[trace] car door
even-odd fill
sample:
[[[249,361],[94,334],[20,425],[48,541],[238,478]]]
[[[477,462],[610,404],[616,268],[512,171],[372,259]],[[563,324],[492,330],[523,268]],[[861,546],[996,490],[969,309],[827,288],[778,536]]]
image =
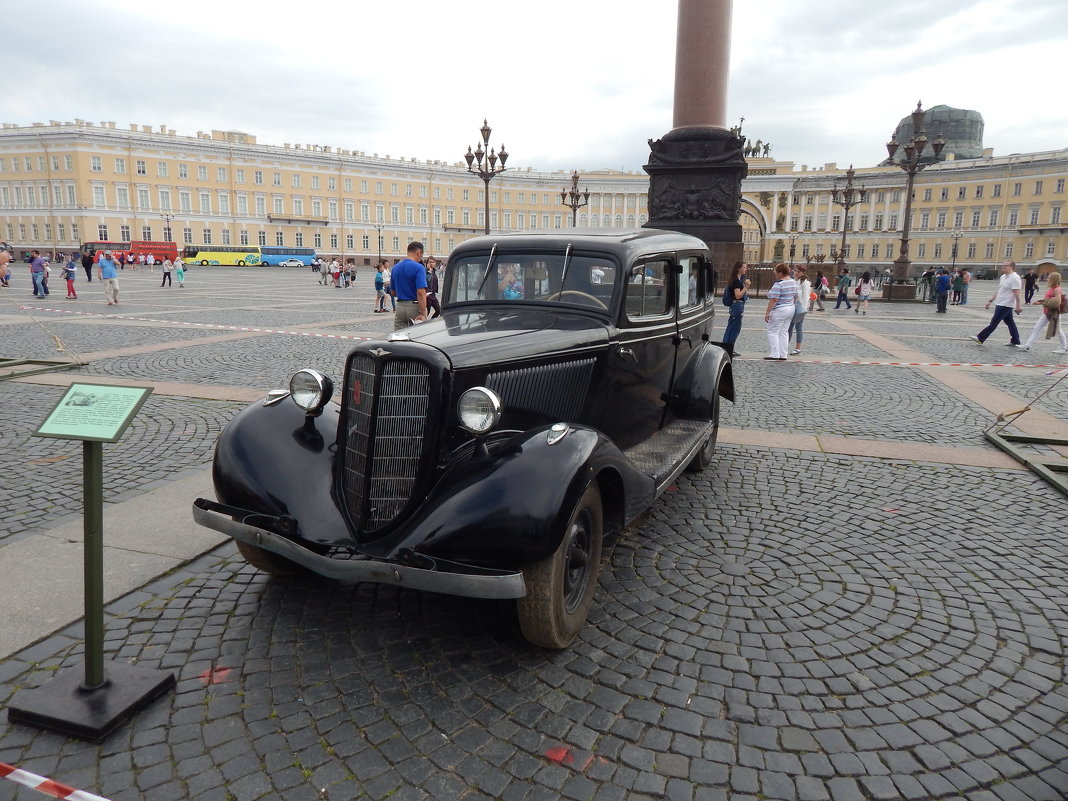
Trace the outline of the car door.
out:
[[[644,441],[662,426],[675,368],[677,333],[678,265],[671,255],[658,255],[642,259],[628,268],[626,276],[617,341],[609,357],[610,406],[602,428],[623,449]]]

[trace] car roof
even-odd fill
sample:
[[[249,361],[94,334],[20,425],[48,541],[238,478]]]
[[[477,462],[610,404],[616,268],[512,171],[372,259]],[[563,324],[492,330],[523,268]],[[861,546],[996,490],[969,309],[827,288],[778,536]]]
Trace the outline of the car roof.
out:
[[[449,258],[450,262],[468,252],[482,253],[487,251],[494,245],[498,245],[508,251],[549,249],[556,250],[565,249],[570,243],[575,250],[608,252],[617,256],[621,263],[628,263],[635,258],[646,254],[673,251],[707,250],[707,246],[703,240],[691,235],[675,231],[653,229],[607,230],[601,229],[569,229],[565,232],[539,233],[505,233],[479,237],[465,241],[453,250]]]

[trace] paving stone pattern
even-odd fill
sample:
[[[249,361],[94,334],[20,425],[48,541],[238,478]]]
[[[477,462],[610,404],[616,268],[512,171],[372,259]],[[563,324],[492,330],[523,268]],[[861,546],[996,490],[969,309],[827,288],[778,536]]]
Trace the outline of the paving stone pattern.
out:
[[[642,525],[629,529],[609,550],[592,619],[577,645],[562,653],[543,653],[521,641],[511,603],[474,601],[364,585],[348,587],[313,579],[267,580],[224,550],[113,606],[107,637],[113,657],[178,672],[178,689],[100,747],[21,727],[0,726],[0,758],[116,799],[315,798],[323,787],[330,799],[875,798],[1058,799],[1068,788],[1068,712],[1063,643],[1068,634],[1068,607],[1062,583],[1068,548],[1041,508],[1020,508],[1008,521],[988,485],[1023,496],[1043,491],[1028,472],[906,465],[889,461],[725,447],[713,471],[683,479]],[[76,627],[0,665],[5,688],[40,683],[58,667],[78,665]],[[805,490],[783,493],[801,471]],[[747,480],[757,459],[762,463],[761,480]]]
[[[1047,371],[1033,371],[1026,373],[1007,373],[990,370],[983,374],[984,382],[1022,398],[1034,407],[1062,420],[1068,420],[1068,369],[1056,371],[1053,375],[1047,375]],[[1030,402],[1039,397],[1035,403]]]
[[[0,382],[8,412],[0,429],[0,469],[4,490],[0,497],[0,546],[36,529],[53,525],[65,516],[82,513],[82,451],[81,442],[29,436],[63,395],[64,388]],[[113,502],[146,490],[161,481],[178,477],[183,471],[210,465],[218,433],[245,404],[172,397],[152,394],[118,443],[104,445],[104,501]]]
[[[790,363],[769,363],[743,360],[735,363],[735,379],[738,386],[737,403],[722,403],[721,412],[723,425],[815,435],[826,434],[866,439],[885,438],[902,441],[961,446],[983,446],[981,430],[993,420],[988,412],[947,389],[919,371],[881,366]]]

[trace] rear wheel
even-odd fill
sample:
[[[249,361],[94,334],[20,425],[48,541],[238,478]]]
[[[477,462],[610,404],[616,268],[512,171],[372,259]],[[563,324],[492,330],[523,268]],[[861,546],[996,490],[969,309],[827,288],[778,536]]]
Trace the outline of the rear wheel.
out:
[[[528,593],[518,601],[518,614],[521,630],[528,641],[543,648],[562,649],[571,644],[585,624],[593,599],[600,567],[603,535],[603,512],[601,495],[597,483],[587,487],[572,513],[559,546],[554,553],[542,561],[526,566],[523,571]]]
[[[715,450],[718,434],[720,403],[720,397],[717,391],[714,396],[711,420],[713,427],[701,448],[687,467],[688,472],[701,472],[710,466]]]
[[[200,264],[202,265],[200,266],[208,266],[209,263],[208,260],[201,260]]]
[[[304,571],[301,566],[273,552],[239,540],[235,540],[239,551],[247,563],[266,573],[275,576],[290,576],[299,574]]]
[[[240,260],[237,262],[237,266],[242,266],[242,267],[246,265],[246,263],[244,260]]]

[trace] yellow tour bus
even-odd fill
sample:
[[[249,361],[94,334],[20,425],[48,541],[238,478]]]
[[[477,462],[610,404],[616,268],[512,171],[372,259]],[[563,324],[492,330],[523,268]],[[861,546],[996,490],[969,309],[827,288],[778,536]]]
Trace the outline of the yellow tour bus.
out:
[[[202,246],[185,246],[181,253],[182,260],[187,264],[237,266],[251,266],[261,264],[262,258],[259,246],[239,246],[206,245]]]

